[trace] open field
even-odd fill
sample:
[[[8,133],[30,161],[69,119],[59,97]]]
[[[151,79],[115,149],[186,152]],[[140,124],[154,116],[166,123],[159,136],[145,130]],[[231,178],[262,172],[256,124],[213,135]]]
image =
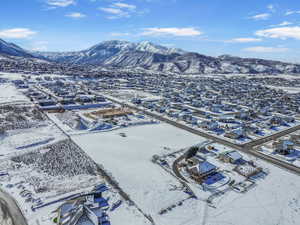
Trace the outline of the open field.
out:
[[[21,102],[29,102],[29,99],[27,98],[19,91],[13,85],[9,84],[0,84],[0,89],[1,93],[0,98],[0,104],[4,103]]]
[[[121,137],[118,131],[114,131],[107,133],[83,135],[73,137],[74,141],[80,145],[96,162],[103,164],[106,169],[119,181],[122,188],[129,193],[133,200],[142,208],[145,213],[149,213],[157,224],[181,224],[190,225],[207,224],[211,225],[232,224],[250,225],[255,224],[273,225],[273,224],[296,225],[300,219],[299,212],[300,208],[300,204],[298,200],[300,196],[298,176],[268,164],[249,156],[250,159],[255,161],[269,170],[269,175],[264,179],[258,181],[258,185],[244,194],[235,192],[231,192],[220,197],[216,198],[215,208],[207,207],[203,200],[190,200],[186,202],[181,206],[176,208],[164,215],[158,215],[158,211],[170,204],[172,204],[185,196],[177,190],[174,194],[168,190],[173,185],[180,185],[171,175],[155,164],[151,163],[151,157],[155,154],[165,154],[204,141],[200,138],[164,124],[150,126],[129,128],[123,130],[127,137]],[[194,190],[198,193],[202,192],[204,197],[209,195],[199,190]],[[219,148],[226,148],[221,145],[215,145]],[[265,216],[271,214],[272,216]],[[246,218],[242,220],[239,218]]]
[[[159,217],[158,213],[160,210],[188,197],[188,195],[182,191],[178,190],[170,191],[172,188],[181,186],[181,184],[173,177],[151,161],[152,155],[185,147],[191,143],[198,143],[203,141],[204,139],[195,135],[191,135],[181,130],[165,124],[158,125],[152,125],[123,129],[122,132],[126,134],[126,138],[119,135],[120,131],[114,131],[107,133],[74,136],[73,140],[81,146],[96,162],[101,164],[119,181],[120,185],[142,209],[145,213],[149,213],[158,224],[182,224],[188,217],[184,214],[179,214],[172,212],[168,215]],[[189,217],[204,206],[204,202],[199,202],[200,206],[194,202],[196,200],[190,200],[181,207],[187,214],[190,208]]]

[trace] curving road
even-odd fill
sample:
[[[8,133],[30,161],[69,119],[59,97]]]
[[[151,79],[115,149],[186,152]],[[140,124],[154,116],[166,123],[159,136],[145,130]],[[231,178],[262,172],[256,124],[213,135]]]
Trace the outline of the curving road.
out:
[[[185,158],[185,154],[182,155],[174,161],[172,165],[172,169],[174,173],[177,177],[181,179],[187,183],[189,183],[183,175],[181,175],[180,171],[179,173],[178,163],[184,159]]]
[[[15,200],[7,193],[0,189],[0,224],[3,225],[28,225],[27,221],[17,204]]]

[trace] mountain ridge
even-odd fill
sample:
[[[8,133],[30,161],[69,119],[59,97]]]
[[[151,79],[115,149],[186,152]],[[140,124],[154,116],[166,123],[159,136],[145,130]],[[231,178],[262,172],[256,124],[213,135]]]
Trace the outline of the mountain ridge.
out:
[[[41,52],[27,51],[16,45],[4,41],[0,39],[0,53],[15,56],[27,58],[35,58],[48,61],[54,63],[76,65],[88,65],[94,68],[125,68],[129,69],[142,68],[146,70],[165,73],[186,74],[226,74],[230,73],[237,74],[253,74],[264,73],[268,74],[289,73],[300,73],[300,64],[288,63],[272,60],[253,58],[244,58],[227,55],[223,55],[216,57],[208,56],[194,52],[190,52],[175,48],[168,48],[164,46],[154,44],[148,41],[136,43],[126,41],[114,40],[101,42],[87,49],[81,51],[59,52]]]
[[[27,51],[17,45],[16,44],[7,42],[1,39],[0,40],[0,54],[5,55],[11,56],[28,57],[34,57],[33,54],[31,54]]]

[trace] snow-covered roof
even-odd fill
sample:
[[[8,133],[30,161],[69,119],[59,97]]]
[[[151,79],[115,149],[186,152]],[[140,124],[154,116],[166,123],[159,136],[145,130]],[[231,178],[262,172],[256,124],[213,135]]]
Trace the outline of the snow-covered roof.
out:
[[[290,145],[294,145],[294,143],[292,141],[288,140],[284,140],[283,143],[283,145],[287,145],[285,146]]]
[[[229,157],[235,161],[241,159],[242,159],[242,155],[240,154],[236,151],[232,151],[232,152],[227,153],[228,157]]]
[[[216,169],[217,168],[216,166],[212,164],[207,161],[206,161],[199,163],[198,168],[199,173],[206,173]]]

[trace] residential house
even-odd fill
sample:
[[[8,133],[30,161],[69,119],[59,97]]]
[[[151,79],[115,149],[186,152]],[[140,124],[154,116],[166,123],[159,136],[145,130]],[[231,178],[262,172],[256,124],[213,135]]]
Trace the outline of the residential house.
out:
[[[203,129],[211,130],[215,130],[219,128],[219,126],[218,122],[217,122],[213,120],[209,121],[211,120],[205,120],[201,122],[200,121],[199,127]]]
[[[287,155],[293,152],[294,150],[294,143],[290,140],[278,140],[273,143],[273,148],[274,148],[276,153],[283,155]]]
[[[243,138],[247,136],[246,132],[243,128],[239,128],[237,129],[236,129],[226,133],[225,134],[224,136],[231,139],[236,139]]]
[[[198,181],[202,181],[208,176],[216,172],[218,168],[214,165],[213,164],[208,162],[209,161],[201,161],[194,157],[192,158],[190,158],[187,167],[187,169],[191,176],[193,178]]]
[[[219,155],[219,159],[223,161],[228,163],[237,164],[242,161],[243,158],[241,154],[236,151],[229,151],[227,152],[222,153]]]

